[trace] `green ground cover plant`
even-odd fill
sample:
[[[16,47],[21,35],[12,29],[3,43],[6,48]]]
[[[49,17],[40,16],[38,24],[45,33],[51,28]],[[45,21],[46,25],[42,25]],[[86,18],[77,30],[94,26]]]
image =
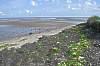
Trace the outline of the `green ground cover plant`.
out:
[[[69,44],[68,48],[69,48],[68,52],[66,49],[65,51],[67,51],[66,54],[68,57],[69,55],[69,59],[64,61],[60,61],[62,62],[58,63],[58,66],[84,66],[86,62],[84,58],[83,56],[82,58],[82,53],[88,48],[89,48],[90,43],[89,40],[84,32],[81,31],[82,29],[81,30],[82,26],[78,27],[77,27],[73,29],[73,31],[79,34],[80,38],[79,42],[76,43],[74,42],[70,44]],[[80,29],[80,27],[81,27],[81,28]]]

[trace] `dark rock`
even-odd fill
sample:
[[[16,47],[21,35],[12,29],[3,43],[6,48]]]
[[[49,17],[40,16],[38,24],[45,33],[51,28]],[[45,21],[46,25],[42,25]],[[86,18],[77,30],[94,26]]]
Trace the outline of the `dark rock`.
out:
[[[29,35],[32,35],[34,33],[29,33]]]

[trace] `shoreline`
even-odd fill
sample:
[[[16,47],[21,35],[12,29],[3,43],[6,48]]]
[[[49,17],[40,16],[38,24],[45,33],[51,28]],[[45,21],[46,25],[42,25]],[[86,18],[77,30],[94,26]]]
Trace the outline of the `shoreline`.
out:
[[[76,26],[74,25],[70,25],[62,28],[49,31],[45,32],[37,33],[38,34],[33,34],[21,37],[17,37],[13,39],[5,41],[0,42],[0,44],[5,44],[6,45],[7,43],[8,47],[7,46],[8,49],[13,48],[22,48],[20,47],[28,43],[33,43],[38,41],[40,37],[41,38],[44,36],[48,36],[57,34],[61,32],[62,32],[62,30],[68,29],[72,27],[72,26]],[[4,48],[1,48],[3,49],[0,49],[1,52]]]
[[[66,26],[75,24],[76,23],[69,22],[65,22],[61,21],[63,22],[55,21],[57,22],[51,22],[53,21],[50,22],[46,21],[48,22],[44,21],[45,22],[37,21],[32,20],[34,21],[29,21],[25,22],[21,21],[14,21],[16,22],[13,21],[9,22],[11,21],[6,21],[4,22],[0,21],[0,24],[1,28],[0,26],[1,32],[0,36],[1,34],[0,41],[0,42],[3,41],[16,38],[17,37],[22,37],[31,33],[39,33],[47,31],[49,31],[61,28],[66,27]],[[12,32],[9,31],[10,29],[11,31]],[[3,37],[2,35],[3,32]]]

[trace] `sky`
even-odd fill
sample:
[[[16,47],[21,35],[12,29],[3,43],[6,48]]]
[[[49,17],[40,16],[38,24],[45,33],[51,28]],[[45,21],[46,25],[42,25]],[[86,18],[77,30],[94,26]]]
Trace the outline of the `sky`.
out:
[[[46,17],[48,16],[53,17],[57,16],[57,17],[72,16],[89,16],[96,15],[100,16],[100,0],[0,0],[0,18],[5,18],[12,17],[10,18],[15,17],[40,17],[44,16],[42,17]]]

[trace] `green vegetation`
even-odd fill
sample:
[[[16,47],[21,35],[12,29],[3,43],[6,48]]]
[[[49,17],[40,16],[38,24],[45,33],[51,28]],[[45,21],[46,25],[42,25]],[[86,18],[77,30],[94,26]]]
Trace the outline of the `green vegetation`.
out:
[[[8,49],[9,46],[10,48],[16,46],[16,44],[10,44],[4,43],[0,43],[0,50],[7,49]]]
[[[67,53],[66,51],[67,56],[69,56],[69,59],[65,61],[60,61],[62,62],[58,63],[58,66],[84,66],[86,62],[84,58],[83,56],[82,58],[82,53],[88,48],[89,48],[90,43],[85,33],[81,31],[82,29],[81,30],[82,26],[79,27],[77,27],[72,30],[77,33],[78,33],[80,37],[80,41],[76,43],[75,42],[70,44],[68,47],[69,48],[68,52],[66,49]],[[80,29],[80,27],[81,27],[81,28]]]
[[[56,55],[59,53],[60,49],[55,47],[50,49],[49,48],[49,52],[51,52],[51,54]]]
[[[4,49],[8,47],[8,44],[0,44],[0,49]]]
[[[93,16],[89,18],[88,18],[87,22],[88,26],[96,31],[100,32],[100,17],[98,16]]]
[[[39,41],[36,46],[38,48],[43,48],[43,43],[40,41]]]

